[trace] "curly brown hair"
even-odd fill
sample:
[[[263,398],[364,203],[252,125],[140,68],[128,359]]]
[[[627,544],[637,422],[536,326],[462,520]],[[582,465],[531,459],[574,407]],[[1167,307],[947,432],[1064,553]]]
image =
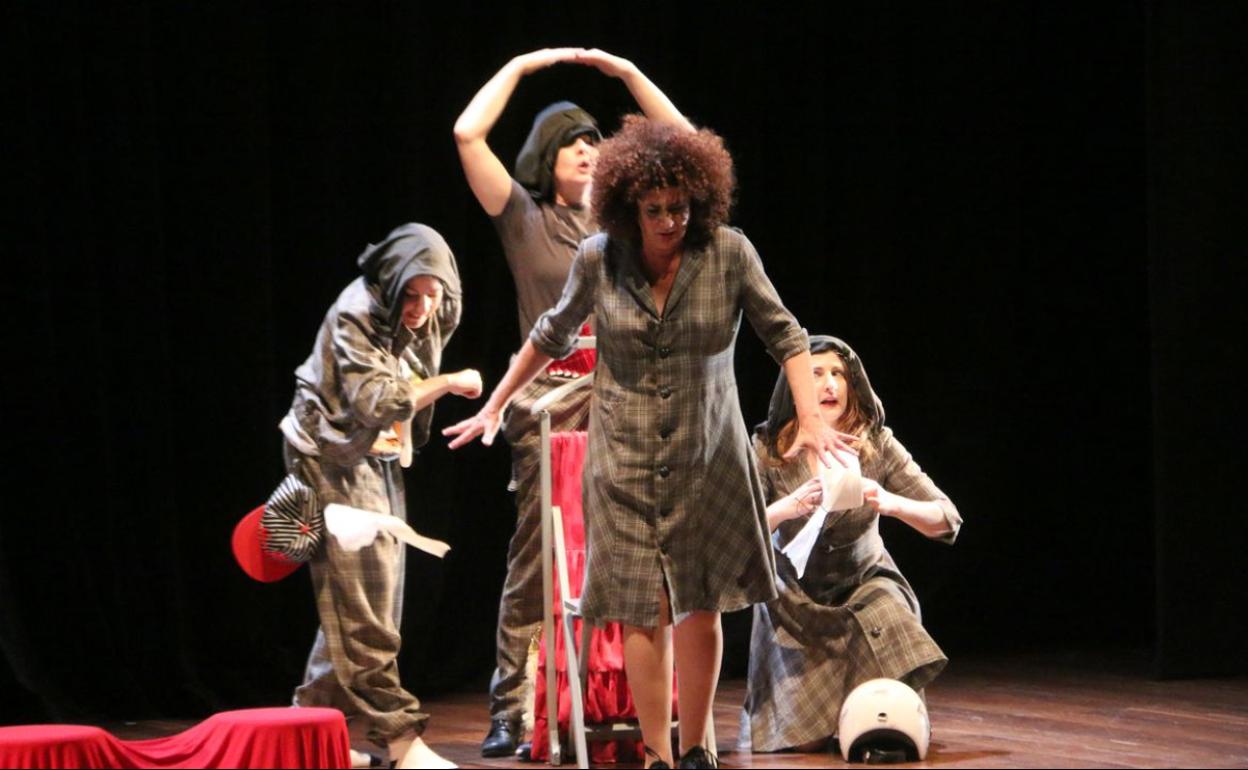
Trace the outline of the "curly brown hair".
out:
[[[690,215],[685,238],[687,244],[694,247],[706,246],[717,227],[727,222],[736,185],[733,162],[719,134],[705,128],[692,132],[671,124],[652,121],[640,115],[626,115],[620,130],[601,144],[594,172],[591,202],[593,214],[610,237],[637,242],[640,236],[637,203],[649,191],[671,187],[682,188],[690,196]]]

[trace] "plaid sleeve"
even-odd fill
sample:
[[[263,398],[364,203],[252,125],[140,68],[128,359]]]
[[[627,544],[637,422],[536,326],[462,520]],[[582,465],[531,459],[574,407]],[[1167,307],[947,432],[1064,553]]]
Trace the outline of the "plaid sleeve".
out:
[[[809,350],[807,335],[785,306],[764,270],[760,257],[750,241],[741,233],[734,231],[739,241],[743,274],[740,298],[740,304],[748,321],[775,361],[782,365],[788,359]]]
[[[373,428],[390,425],[394,422],[408,419],[414,414],[415,396],[412,384],[396,374],[392,356],[372,343],[368,331],[352,313],[340,313],[335,320],[332,337],[333,353],[340,375],[343,394],[353,416],[360,424]]]

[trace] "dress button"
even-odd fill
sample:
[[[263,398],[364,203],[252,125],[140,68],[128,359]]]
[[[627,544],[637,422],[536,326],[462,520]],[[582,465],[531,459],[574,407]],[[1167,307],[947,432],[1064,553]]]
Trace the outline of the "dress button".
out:
[[[854,612],[859,612],[865,609],[865,605],[862,603],[856,603],[851,606]]]
[[[667,478],[670,474],[670,469],[668,465],[663,465],[658,468],[658,472],[659,476],[663,478]]]
[[[671,396],[672,392],[671,388],[667,386],[660,387],[658,392],[660,397],[663,399],[667,399]]]
[[[659,434],[662,439],[668,439],[672,435],[673,431],[670,427],[661,429]]]
[[[665,359],[670,356],[671,350],[669,347],[664,346],[659,348],[658,353],[659,357]]]
[[[878,639],[881,635],[882,631],[879,627],[871,628],[870,634],[872,637]]]

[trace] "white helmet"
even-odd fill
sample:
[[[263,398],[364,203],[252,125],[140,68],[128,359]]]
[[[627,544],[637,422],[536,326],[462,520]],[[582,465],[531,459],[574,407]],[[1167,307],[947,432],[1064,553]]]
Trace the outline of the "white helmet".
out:
[[[881,678],[868,681],[855,688],[844,701],[839,718],[838,741],[845,761],[896,762],[905,759],[922,760],[926,758],[930,740],[930,722],[924,702],[912,688],[897,680]]]

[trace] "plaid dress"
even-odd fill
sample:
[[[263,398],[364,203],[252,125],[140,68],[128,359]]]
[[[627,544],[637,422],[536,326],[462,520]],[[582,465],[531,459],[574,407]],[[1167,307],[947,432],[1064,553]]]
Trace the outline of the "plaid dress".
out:
[[[857,509],[829,514],[800,581],[789,559],[779,551],[805,526],[805,517],[784,522],[775,532],[778,598],[755,607],[750,654],[748,685],[740,732],[741,750],[776,751],[836,735],[842,700],[858,685],[873,678],[895,678],[920,691],[944,669],[948,659],[922,627],[917,597],[885,549],[878,528],[879,515],[868,505]],[[881,429],[877,442],[878,453],[863,463],[863,476],[878,481],[886,490],[911,499],[940,502],[952,531],[937,539],[952,544],[962,523],[956,508],[922,470],[888,428]],[[764,462],[763,482],[770,502],[790,493],[813,475],[804,459],[799,458],[779,466]],[[760,439],[754,445],[760,458],[767,456]]]
[[[780,301],[753,246],[739,230],[719,227],[706,247],[685,252],[662,315],[657,311],[635,247],[598,234],[582,242],[559,304],[537,321],[529,338],[540,351],[557,358],[566,356],[583,321],[593,313],[598,353],[589,426],[590,447],[584,473],[584,506],[588,551],[582,610],[589,619],[653,628],[658,622],[661,592],[666,586],[674,617],[693,611],[732,611],[774,597],[772,549],[767,536],[763,493],[738,400],[733,364],[734,346],[743,315],[778,363],[807,350],[806,335]]]

